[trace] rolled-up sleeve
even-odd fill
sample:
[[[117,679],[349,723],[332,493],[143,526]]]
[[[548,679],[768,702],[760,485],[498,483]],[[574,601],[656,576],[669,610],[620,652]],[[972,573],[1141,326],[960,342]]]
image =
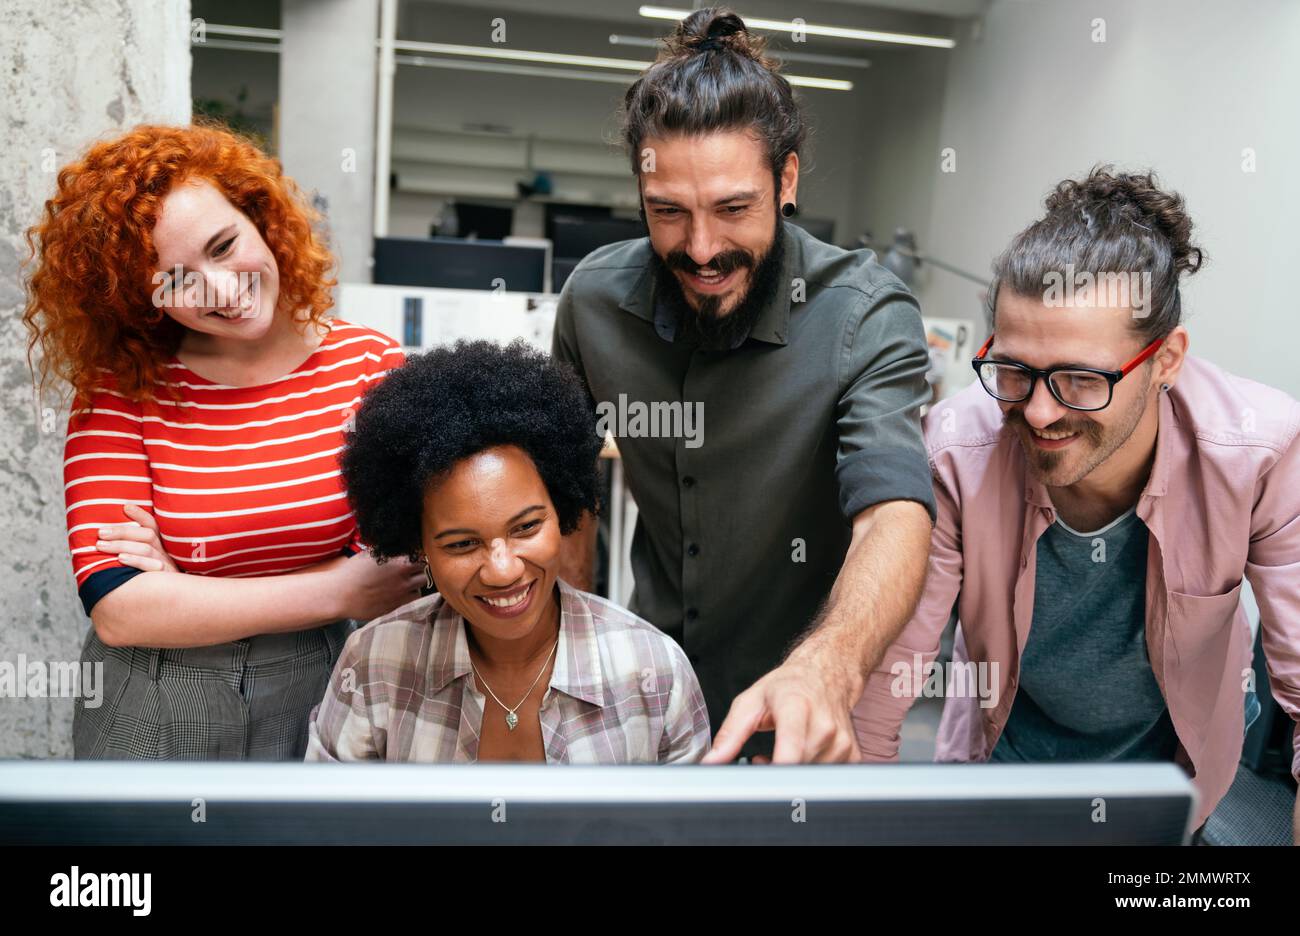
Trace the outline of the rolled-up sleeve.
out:
[[[75,409],[70,418],[64,456],[65,501],[69,548],[79,595],[87,616],[104,596],[143,571],[122,563],[118,554],[102,552],[96,545],[100,526],[132,522],[123,509],[128,503],[152,512],[152,476],[141,429],[143,422],[141,405],[108,390],[98,390],[86,408]]]
[[[925,377],[930,361],[919,309],[912,297],[900,288],[883,287],[861,298],[859,310],[846,329],[841,356],[840,386],[844,388],[837,405],[838,453],[836,473],[841,511],[850,520],[864,509],[885,501],[908,500],[924,504],[933,522],[936,512],[930,470],[921,430],[920,411],[931,395]]]

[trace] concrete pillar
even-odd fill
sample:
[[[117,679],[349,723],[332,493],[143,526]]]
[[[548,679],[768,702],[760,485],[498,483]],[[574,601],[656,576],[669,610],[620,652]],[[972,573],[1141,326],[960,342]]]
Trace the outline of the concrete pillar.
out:
[[[21,660],[47,665],[77,663],[88,623],[77,598],[67,546],[62,483],[62,453],[68,413],[50,398],[38,407],[26,358],[27,334],[22,325],[26,248],[22,233],[38,219],[45,199],[53,194],[57,170],[95,140],[143,122],[186,123],[190,120],[189,0],[125,0],[110,4],[86,3],[81,0],[6,0],[0,10],[0,118],[3,122],[5,157],[0,163],[0,667],[15,667]],[[16,698],[6,690],[0,696],[0,758],[71,756],[72,699]]]
[[[286,171],[311,195],[327,221],[331,246],[339,260],[339,281],[371,282],[371,271],[377,56],[378,0],[283,0],[281,14],[280,82],[278,129],[279,155]]]

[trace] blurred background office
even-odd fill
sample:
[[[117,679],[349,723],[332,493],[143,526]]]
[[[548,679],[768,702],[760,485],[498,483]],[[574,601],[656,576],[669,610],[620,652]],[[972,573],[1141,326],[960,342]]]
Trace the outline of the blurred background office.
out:
[[[260,137],[318,206],[340,263],[339,314],[387,331],[413,349],[465,334],[526,337],[547,348],[555,298],[573,264],[599,245],[640,235],[635,182],[617,142],[617,110],[625,89],[684,10],[624,0],[192,0],[128,0],[108,6],[68,0],[6,0],[0,37],[6,158],[0,164],[0,385],[4,393],[0,515],[9,534],[0,540],[0,656],[75,660],[85,627],[66,559],[60,465],[66,413],[33,402],[21,323],[23,234],[54,187],[54,172],[94,139],[144,121],[183,122],[202,113]],[[1183,193],[1211,261],[1184,291],[1194,351],[1235,372],[1300,394],[1290,269],[1299,241],[1294,214],[1300,205],[1300,132],[1292,98],[1300,82],[1300,5],[1289,0],[797,0],[738,0],[732,6],[768,40],[806,108],[813,130],[801,177],[798,222],[821,239],[847,247],[872,245],[918,294],[930,333],[937,395],[952,393],[971,378],[965,360],[984,335],[980,297],[991,259],[1036,214],[1052,185],[1099,162],[1157,170],[1164,184]],[[68,756],[71,701],[13,700],[0,708],[0,756]],[[616,486],[601,589],[621,600],[631,591],[630,574],[619,557],[636,513]],[[910,721],[904,756],[925,758],[932,742],[932,720]]]
[[[793,25],[761,31],[796,83],[814,130],[800,188],[800,222],[826,241],[855,247],[866,237],[884,253],[902,229],[911,252],[983,278],[993,254],[1036,213],[1049,186],[1098,162],[1157,169],[1166,184],[1184,193],[1212,262],[1186,288],[1194,346],[1228,368],[1300,394],[1289,341],[1258,341],[1260,335],[1283,335],[1289,300],[1278,277],[1298,239],[1285,212],[1300,201],[1300,180],[1287,170],[1300,149],[1300,127],[1287,117],[1300,66],[1300,11],[1294,3],[1037,0],[900,0],[781,3],[757,1],[735,6],[746,18]],[[616,139],[618,104],[636,69],[654,58],[653,41],[671,28],[673,11],[624,0],[593,5],[579,0],[392,3],[391,114],[383,106],[389,83],[376,67],[384,4],[377,0],[287,0],[283,3],[194,1],[190,11],[207,29],[192,46],[193,107],[261,134],[329,214],[345,283],[402,277],[402,271],[371,267],[372,232],[395,237],[551,238],[550,287],[557,292],[574,260],[599,243],[637,234],[635,183]],[[978,330],[980,285],[923,259],[911,279],[927,316],[968,320]],[[388,164],[388,191],[374,186],[376,161]]]

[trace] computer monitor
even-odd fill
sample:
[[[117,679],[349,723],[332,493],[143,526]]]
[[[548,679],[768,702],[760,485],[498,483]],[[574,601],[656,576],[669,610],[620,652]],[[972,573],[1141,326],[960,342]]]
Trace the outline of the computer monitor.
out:
[[[469,238],[502,240],[512,235],[514,208],[493,205],[456,201],[454,205],[457,221],[456,237]]]
[[[647,233],[645,226],[639,219],[605,218],[582,218],[559,216],[554,219],[554,257],[564,259],[581,259],[598,248],[605,245],[644,237]]]
[[[1174,764],[695,766],[613,766],[346,764],[12,761],[0,764],[0,844],[583,844],[1186,844],[1198,799],[1186,775]],[[193,818],[202,805],[204,822]]]
[[[386,237],[374,239],[374,278],[375,284],[489,290],[502,288],[506,291],[540,293],[545,289],[549,256],[543,246],[510,244],[489,240],[468,241],[455,238],[416,238]]]
[[[554,241],[555,237],[555,223],[558,218],[563,217],[595,220],[608,218],[612,216],[612,208],[608,205],[577,204],[558,202],[545,202],[543,206],[543,219],[544,223],[543,236]]]

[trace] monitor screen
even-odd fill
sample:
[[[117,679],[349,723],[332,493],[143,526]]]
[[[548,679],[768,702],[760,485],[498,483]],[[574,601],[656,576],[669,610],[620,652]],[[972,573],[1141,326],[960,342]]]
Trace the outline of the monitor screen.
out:
[[[0,764],[0,843],[387,844],[583,844],[1176,844],[1188,842],[1197,796],[1185,774],[1173,764],[694,766],[611,766],[219,763],[53,762],[15,761]]]
[[[456,236],[460,238],[472,238],[502,240],[512,234],[514,209],[510,207],[457,201],[454,205],[457,221]]]
[[[556,258],[581,259],[601,246],[646,236],[647,232],[641,221],[636,219],[605,218],[600,219],[559,216],[554,219],[554,254]]]
[[[546,280],[547,252],[543,247],[509,244],[488,240],[469,241],[456,238],[410,238],[389,237],[374,239],[374,284],[537,293],[544,292]]]

